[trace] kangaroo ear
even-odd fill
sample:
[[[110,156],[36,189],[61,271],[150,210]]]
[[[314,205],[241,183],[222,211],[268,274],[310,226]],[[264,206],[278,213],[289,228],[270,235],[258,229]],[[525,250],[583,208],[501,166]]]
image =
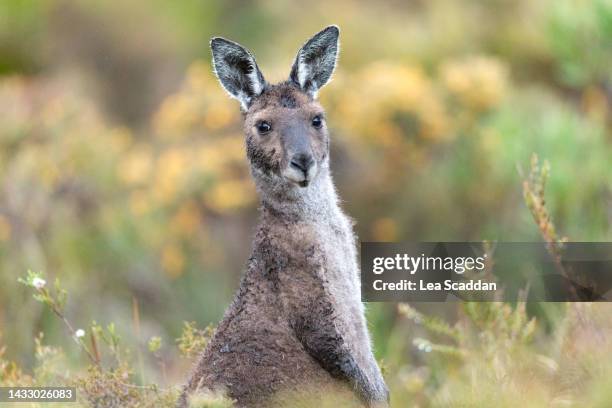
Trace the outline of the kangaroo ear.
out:
[[[241,104],[241,108],[246,111],[252,102],[253,98],[261,94],[265,87],[265,80],[257,65],[254,57],[250,52],[238,44],[220,37],[214,37],[210,42],[213,58],[213,65],[215,73],[224,89],[233,97],[239,100]]]
[[[338,39],[339,35],[339,30],[337,26],[333,25],[326,28],[312,37],[299,51],[297,55],[290,74],[290,80],[298,85],[306,92],[316,97],[318,90],[328,82],[335,68],[339,47]]]

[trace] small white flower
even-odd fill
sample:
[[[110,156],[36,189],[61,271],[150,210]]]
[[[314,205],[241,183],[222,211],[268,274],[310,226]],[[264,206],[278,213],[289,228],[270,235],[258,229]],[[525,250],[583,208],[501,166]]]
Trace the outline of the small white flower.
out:
[[[75,331],[75,335],[77,338],[81,338],[85,336],[85,331],[83,329],[79,329]]]
[[[32,280],[32,284],[35,288],[40,289],[41,289],[46,285],[46,281],[44,279],[37,277]]]

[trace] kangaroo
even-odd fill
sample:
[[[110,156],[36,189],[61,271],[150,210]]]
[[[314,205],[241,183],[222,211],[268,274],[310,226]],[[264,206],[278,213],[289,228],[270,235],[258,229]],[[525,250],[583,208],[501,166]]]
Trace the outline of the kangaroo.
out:
[[[239,407],[297,406],[298,395],[310,406],[320,403],[325,397],[342,395],[347,406],[388,407],[388,390],[373,355],[360,295],[360,274],[351,220],[340,209],[329,169],[329,136],[323,109],[317,100],[317,93],[330,79],[337,62],[339,29],[335,26],[329,26],[309,39],[298,52],[287,81],[273,85],[266,82],[252,54],[237,43],[216,36],[211,41],[214,70],[223,88],[240,103],[243,113],[247,155],[261,201],[260,222],[254,239],[252,253],[234,299],[200,358],[178,402],[179,407],[187,406],[189,395],[198,390],[221,390],[234,400]]]

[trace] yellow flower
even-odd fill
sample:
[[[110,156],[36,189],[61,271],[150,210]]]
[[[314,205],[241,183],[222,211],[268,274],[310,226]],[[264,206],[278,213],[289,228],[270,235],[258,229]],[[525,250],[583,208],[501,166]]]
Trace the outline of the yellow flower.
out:
[[[242,169],[242,173],[246,174],[246,159],[244,151],[244,144],[242,135],[233,135],[231,136],[222,138],[207,142],[196,151],[197,163],[200,170],[210,174],[214,174],[220,176],[229,176],[231,170],[238,168]]]
[[[163,138],[181,138],[190,136],[200,132],[202,127],[209,131],[216,132],[234,123],[237,124],[239,116],[237,106],[223,91],[213,75],[209,63],[201,61],[193,64],[188,69],[186,79],[181,90],[165,99],[155,116],[153,121],[156,134]]]
[[[394,220],[388,217],[384,217],[376,220],[372,226],[372,235],[375,240],[380,241],[388,242],[393,241],[397,238],[397,226]]]
[[[220,212],[224,213],[248,206],[254,201],[255,195],[253,186],[251,182],[239,180],[230,180],[217,183],[210,192],[207,192],[204,196],[204,200],[214,209]]]
[[[178,93],[165,99],[161,106],[160,110],[156,114],[153,121],[155,132],[163,138],[179,138],[188,134],[188,130],[193,124],[197,122],[199,109],[196,99],[191,95],[183,93]]]
[[[162,267],[164,271],[169,277],[174,279],[179,277],[183,273],[186,261],[183,253],[178,246],[173,244],[170,244],[163,247],[162,251],[161,260]]]
[[[418,67],[383,61],[379,61],[368,65],[348,79],[346,89],[340,90],[341,96],[330,100],[337,100],[335,107],[340,117],[337,122],[349,137],[357,137],[370,144],[379,145],[386,149],[405,150],[405,140],[417,138],[434,141],[443,140],[449,135],[445,108],[432,83]]]
[[[176,213],[172,218],[170,225],[172,232],[184,236],[190,236],[195,232],[200,224],[201,220],[200,212],[195,202],[191,200],[182,204]]]
[[[200,170],[210,174],[216,174],[226,161],[222,153],[211,144],[206,144],[200,147],[197,151],[196,158],[197,156],[197,164]]]
[[[152,156],[150,151],[144,147],[140,146],[133,149],[127,155],[120,164],[118,169],[119,175],[123,182],[132,185],[142,183],[148,180],[151,174],[153,162]]]
[[[205,127],[213,131],[227,126],[237,119],[237,110],[235,106],[230,105],[230,101],[227,97],[226,100],[221,100],[208,108],[204,116],[203,122]]]
[[[108,139],[111,148],[113,152],[119,153],[125,151],[130,145],[132,141],[133,137],[131,132],[129,128],[125,127],[119,127],[113,129],[109,132]]]
[[[164,203],[169,203],[175,196],[182,186],[184,178],[188,175],[190,156],[190,151],[184,148],[172,147],[161,154],[156,164],[156,174],[155,183],[153,187],[157,198]]]
[[[196,61],[190,65],[187,71],[187,75],[186,84],[188,89],[192,89],[197,92],[205,92],[213,86],[218,86],[213,77],[212,68],[209,62],[201,61]]]
[[[447,62],[442,66],[440,71],[442,82],[449,92],[453,95],[464,105],[468,108],[478,112],[487,110],[497,106],[500,102],[505,92],[507,77],[507,68],[502,62],[496,59],[482,56],[463,58],[465,59]]]
[[[244,138],[242,134],[236,134],[229,137],[220,140],[219,145],[228,159],[234,161],[240,161],[242,162],[246,159],[244,150]]]

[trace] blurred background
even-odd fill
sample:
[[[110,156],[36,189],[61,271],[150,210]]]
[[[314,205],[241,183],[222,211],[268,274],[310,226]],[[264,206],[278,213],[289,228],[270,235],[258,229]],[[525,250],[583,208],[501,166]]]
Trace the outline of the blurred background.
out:
[[[230,302],[248,256],[259,204],[246,164],[238,103],[228,98],[212,75],[208,42],[213,34],[231,38],[253,51],[266,78],[272,82],[285,80],[298,47],[327,24],[338,24],[341,29],[341,53],[334,79],[320,94],[332,131],[332,169],[346,211],[356,220],[356,231],[362,241],[467,241],[471,240],[534,241],[542,239],[523,200],[522,182],[534,152],[551,164],[546,203],[560,233],[575,241],[612,241],[612,4],[611,0],[363,1],[173,1],[16,0],[0,2],[0,329],[6,357],[32,371],[36,335],[44,331],[46,343],[63,346],[73,366],[82,365],[82,357],[59,320],[16,281],[29,269],[46,273],[49,281],[59,278],[69,294],[65,313],[77,327],[114,322],[131,350],[145,348],[150,336],[158,336],[168,346],[180,335],[184,321],[195,321],[201,327],[217,322]],[[398,315],[395,305],[377,304],[368,310],[378,356],[388,363],[390,372],[413,402],[442,383],[412,343],[417,329]],[[182,382],[191,363],[162,347],[168,371],[162,377],[155,358],[143,358],[148,378],[170,386]],[[419,308],[453,321],[458,306],[423,305]],[[139,305],[139,328],[135,335],[133,303]],[[543,337],[539,344],[547,349],[554,342]],[[551,316],[542,331],[551,330]]]

